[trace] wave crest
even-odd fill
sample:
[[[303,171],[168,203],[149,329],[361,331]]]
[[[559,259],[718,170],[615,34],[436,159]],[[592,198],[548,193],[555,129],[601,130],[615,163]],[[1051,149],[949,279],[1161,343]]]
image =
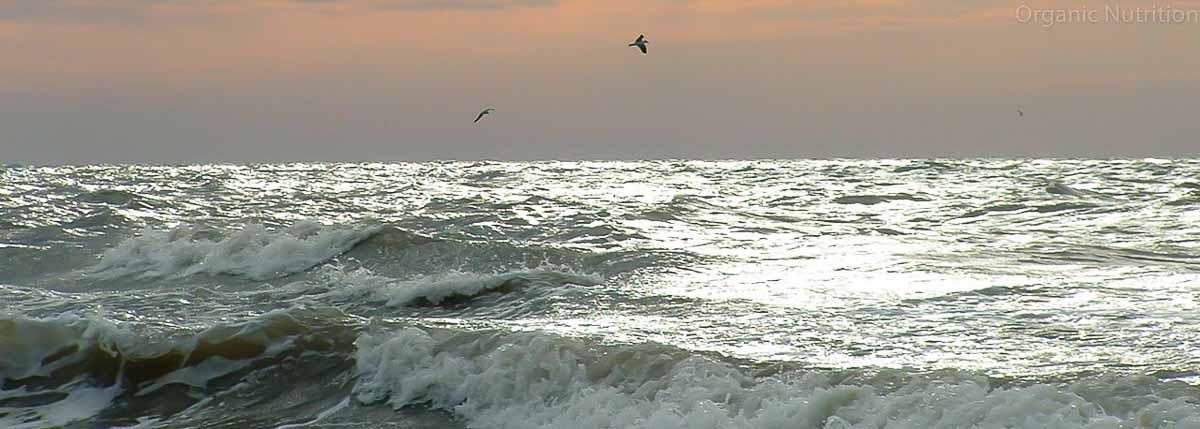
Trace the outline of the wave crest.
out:
[[[353,228],[323,225],[313,221],[302,221],[286,229],[273,231],[259,224],[249,224],[240,230],[222,238],[212,239],[199,237],[195,230],[188,228],[177,228],[166,231],[148,230],[138,236],[127,239],[103,254],[100,261],[91,269],[91,275],[104,280],[127,276],[136,276],[141,278],[184,277],[200,273],[214,275],[235,275],[257,280],[276,278],[303,271],[344,253],[381,230],[380,226]]]
[[[143,415],[147,413],[168,415],[185,409],[209,394],[227,389],[247,379],[246,374],[257,369],[278,367],[307,356],[316,356],[315,361],[346,360],[352,349],[353,327],[343,321],[340,311],[301,310],[273,311],[244,322],[216,326],[182,337],[160,337],[147,333],[136,333],[98,316],[64,315],[56,318],[38,319],[18,315],[0,316],[0,427],[55,427],[96,416],[101,413]]]
[[[399,280],[375,275],[369,270],[361,268],[347,273],[336,271],[332,273],[333,283],[347,283],[342,287],[330,293],[335,297],[365,297],[369,301],[384,302],[389,306],[455,306],[465,304],[476,298],[494,294],[501,295],[532,287],[556,288],[569,285],[593,286],[603,282],[597,277],[541,270],[519,271],[500,274],[445,273],[434,276],[421,276],[413,279]]]
[[[393,333],[367,332],[356,340],[359,380],[353,392],[358,400],[367,404],[384,402],[397,409],[424,402],[466,418],[470,427],[509,428],[546,427],[597,428],[767,428],[790,427],[869,428],[992,427],[1037,428],[1079,428],[1140,426],[1187,427],[1200,423],[1200,407],[1184,399],[1154,396],[1157,386],[1134,383],[1123,388],[1147,392],[1137,401],[1112,399],[1114,392],[1083,385],[1059,386],[992,387],[987,380],[970,377],[914,381],[895,390],[858,385],[832,384],[823,374],[754,378],[733,365],[657,345],[597,346],[538,332],[455,332],[409,327]]]

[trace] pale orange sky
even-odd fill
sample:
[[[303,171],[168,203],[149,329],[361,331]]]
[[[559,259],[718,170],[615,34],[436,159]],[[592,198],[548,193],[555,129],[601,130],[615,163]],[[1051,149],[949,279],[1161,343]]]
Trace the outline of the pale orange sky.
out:
[[[1017,6],[1051,9],[1160,7],[1167,3],[1144,2],[884,0],[819,1],[611,0],[4,0],[0,6],[0,95],[0,150],[5,161],[78,162],[104,157],[109,161],[291,160],[393,160],[443,158],[525,158],[754,157],[1194,154],[1196,125],[1190,118],[1200,87],[1200,56],[1193,54],[1200,23],[1061,23],[1049,28],[1016,21]],[[625,45],[642,32],[651,42],[647,57]],[[469,122],[485,104],[499,110],[478,127]],[[1173,9],[1200,10],[1200,1],[1168,3]],[[1018,106],[1030,114],[1017,123],[1014,112]]]

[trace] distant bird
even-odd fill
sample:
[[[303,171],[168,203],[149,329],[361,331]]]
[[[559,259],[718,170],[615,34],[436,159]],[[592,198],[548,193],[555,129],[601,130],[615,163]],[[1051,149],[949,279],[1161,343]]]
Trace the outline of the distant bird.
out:
[[[635,47],[639,48],[644,55],[647,54],[647,46],[648,40],[646,40],[644,35],[639,35],[639,37],[632,43],[627,46],[631,47]]]
[[[495,109],[493,108],[485,108],[484,110],[480,112],[476,119],[472,123],[476,123],[480,121],[484,116],[489,114],[495,111]]]
[[[1023,117],[1024,115],[1023,111],[1019,108],[1017,109],[1018,117]]]

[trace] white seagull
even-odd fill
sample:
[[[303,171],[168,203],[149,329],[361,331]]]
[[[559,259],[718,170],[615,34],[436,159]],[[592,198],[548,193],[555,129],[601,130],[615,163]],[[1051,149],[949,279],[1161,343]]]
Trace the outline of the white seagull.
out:
[[[492,108],[486,108],[482,111],[481,111],[473,123],[476,123],[480,121],[484,116],[490,114],[496,109]]]
[[[647,54],[647,46],[648,40],[646,40],[644,35],[639,35],[639,37],[632,43],[627,46],[639,48],[644,55]]]

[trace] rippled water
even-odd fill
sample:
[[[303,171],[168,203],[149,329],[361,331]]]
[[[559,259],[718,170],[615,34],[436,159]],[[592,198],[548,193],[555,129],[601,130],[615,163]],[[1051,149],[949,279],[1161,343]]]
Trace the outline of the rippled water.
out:
[[[0,167],[0,427],[347,427],[825,427],[1200,427],[1200,287],[1200,160],[993,160],[699,161]]]

